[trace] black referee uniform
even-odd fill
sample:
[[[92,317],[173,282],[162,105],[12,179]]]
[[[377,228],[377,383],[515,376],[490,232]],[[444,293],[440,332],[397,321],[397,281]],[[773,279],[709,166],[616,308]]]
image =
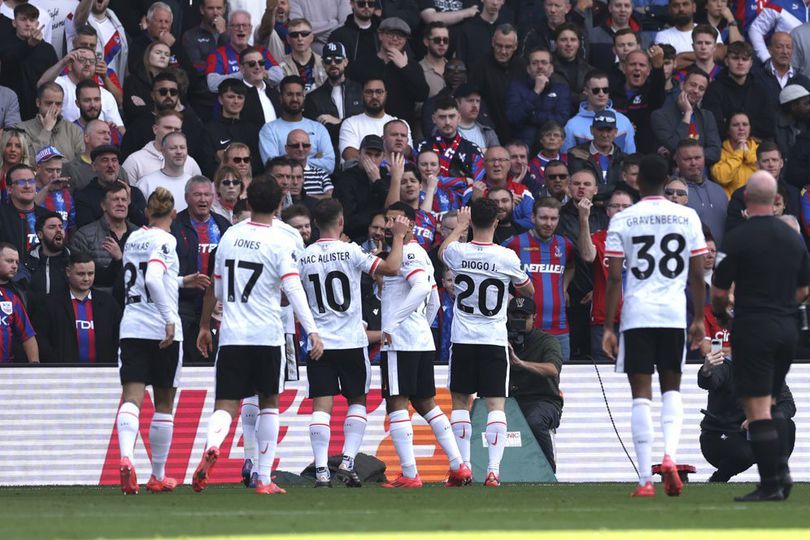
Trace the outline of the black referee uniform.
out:
[[[799,331],[797,290],[810,284],[810,258],[800,235],[774,216],[754,216],[727,234],[714,277],[714,287],[726,291],[735,284],[735,312],[731,335],[734,379],[738,397],[743,398],[774,396],[780,393],[795,352]],[[779,441],[786,439],[786,420],[773,414],[773,419],[749,422],[749,436],[761,479],[758,500],[779,500],[789,494],[791,483],[787,463],[786,445]]]

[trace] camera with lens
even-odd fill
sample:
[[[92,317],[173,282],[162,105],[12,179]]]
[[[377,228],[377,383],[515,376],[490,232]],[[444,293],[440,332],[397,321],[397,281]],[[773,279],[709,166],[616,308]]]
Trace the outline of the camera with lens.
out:
[[[522,349],[524,345],[526,336],[525,327],[525,319],[512,318],[510,317],[507,322],[508,341],[516,351]]]
[[[527,334],[526,321],[536,314],[536,309],[535,304],[531,298],[515,297],[510,301],[507,311],[508,318],[507,325],[508,340],[514,350],[518,351],[523,349]]]

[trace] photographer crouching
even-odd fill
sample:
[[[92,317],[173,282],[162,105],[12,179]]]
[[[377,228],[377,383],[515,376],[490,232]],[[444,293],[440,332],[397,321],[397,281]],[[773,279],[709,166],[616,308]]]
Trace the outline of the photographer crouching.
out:
[[[536,311],[535,303],[530,298],[513,298],[508,305],[508,332],[510,359],[510,384],[509,395],[515,398],[540,447],[555,474],[556,466],[552,439],[550,431],[557,428],[560,423],[563,401],[559,388],[559,376],[562,363],[561,347],[556,339],[534,327]]]

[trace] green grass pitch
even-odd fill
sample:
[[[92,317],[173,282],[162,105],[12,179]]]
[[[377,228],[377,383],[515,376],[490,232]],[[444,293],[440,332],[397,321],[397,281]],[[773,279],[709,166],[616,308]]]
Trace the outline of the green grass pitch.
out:
[[[655,499],[630,499],[631,484],[558,484],[550,485],[505,485],[495,490],[476,486],[454,490],[433,485],[417,490],[386,490],[373,486],[356,489],[337,488],[317,490],[303,487],[289,488],[287,495],[259,496],[240,485],[213,486],[200,495],[183,485],[175,493],[151,494],[143,490],[139,496],[123,496],[117,488],[66,487],[0,488],[0,528],[3,539],[24,538],[167,538],[262,537],[309,539],[335,538],[440,538],[445,539],[552,538],[556,539],[613,538],[654,540],[660,538],[707,538],[711,540],[757,538],[810,538],[810,485],[797,484],[789,501],[782,503],[734,504],[732,497],[747,492],[751,485],[688,484],[682,497],[666,498],[660,485]]]

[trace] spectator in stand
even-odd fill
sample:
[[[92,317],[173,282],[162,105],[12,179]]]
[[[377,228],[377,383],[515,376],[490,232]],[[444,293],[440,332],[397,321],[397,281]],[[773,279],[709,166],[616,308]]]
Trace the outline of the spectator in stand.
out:
[[[785,172],[785,180],[790,184],[803,191],[810,182],[810,141],[810,132],[803,131],[796,136],[794,144],[790,149],[787,155],[787,164]]]
[[[213,155],[218,165],[222,160],[222,156],[225,147],[234,142],[239,142],[251,147],[251,155],[258,156],[258,132],[262,125],[256,118],[245,114],[245,100],[248,89],[243,82],[235,78],[226,79],[220,84],[218,100],[221,108],[219,116],[205,124],[204,141],[204,155]],[[257,169],[261,165],[257,158],[252,166]]]
[[[675,76],[679,82],[683,82],[688,72],[689,66],[694,66],[702,70],[708,74],[710,83],[716,79],[719,74],[723,71],[724,66],[715,62],[715,58],[717,54],[717,39],[718,31],[710,25],[706,24],[698,24],[692,31],[692,45],[694,61],[682,57],[679,64],[685,67],[677,70]]]
[[[533,326],[553,336],[559,344],[563,362],[569,361],[571,354],[569,328],[565,311],[568,295],[568,288],[574,276],[574,245],[566,238],[554,232],[559,222],[561,205],[556,199],[542,198],[535,202],[532,215],[533,229],[505,241],[503,246],[515,252],[533,283],[535,290],[534,302],[540,306],[541,315],[535,319]],[[535,260],[548,261],[548,264],[535,264]]]
[[[234,77],[241,78],[240,63],[240,54],[250,46],[249,40],[252,35],[252,27],[250,14],[243,10],[234,10],[229,15],[227,44],[218,48],[208,56],[207,65],[205,72],[207,87],[210,92],[217,92],[219,84],[226,78]],[[267,79],[273,85],[278,84],[284,76],[283,71],[276,60],[262,47],[254,47],[263,55],[263,67],[267,74]]]
[[[222,165],[230,166],[237,170],[242,181],[243,187],[242,199],[246,197],[246,190],[252,180],[252,170],[250,165],[252,160],[250,148],[241,143],[233,143],[223,150],[223,160]]]
[[[336,156],[340,154],[339,145],[339,133],[343,120],[363,112],[363,97],[361,85],[354,81],[346,78],[346,73],[348,62],[346,50],[343,44],[339,42],[331,42],[326,44],[323,50],[323,64],[326,71],[327,79],[320,87],[308,93],[305,100],[304,113],[307,118],[318,121],[328,130]]]
[[[15,92],[9,88],[0,86],[0,137],[4,130],[15,126],[21,122],[19,107],[19,101]]]
[[[608,265],[605,253],[607,233],[607,228],[593,233],[590,232],[590,214],[593,202],[586,198],[581,200],[577,207],[579,218],[580,229],[577,244],[579,255],[583,262],[590,264],[593,281],[593,291],[591,303],[590,331],[591,339],[591,356],[594,361],[610,362],[602,349],[603,326],[605,321],[606,290],[608,275]],[[624,191],[615,190],[608,201],[606,213],[608,220],[625,209],[633,205],[634,199],[632,195]]]
[[[77,227],[82,227],[100,218],[103,212],[101,205],[107,187],[114,184],[121,184],[128,190],[128,210],[127,219],[138,226],[146,225],[147,221],[144,215],[146,201],[142,194],[139,190],[131,188],[128,182],[120,179],[119,149],[110,145],[103,145],[94,149],[91,156],[95,176],[87,186],[75,192],[76,215]]]
[[[0,157],[0,204],[5,204],[9,200],[8,172],[11,168],[19,164],[30,165],[33,161],[29,153],[29,147],[28,139],[24,131],[14,128],[12,128],[4,131],[0,140],[0,147],[2,150]]]
[[[452,97],[454,92],[463,84],[467,83],[467,69],[463,62],[457,58],[449,59],[444,68],[444,75],[445,87],[434,96],[429,97],[422,105],[421,112],[421,131],[422,135],[427,135],[431,134],[433,129],[432,116],[435,111],[436,103],[446,100],[448,97]]]
[[[539,128],[548,121],[564,123],[568,120],[571,107],[571,94],[567,83],[554,73],[551,52],[539,49],[528,52],[527,76],[511,81],[506,97],[507,117],[512,127],[512,133],[527,144],[535,144]]]
[[[493,239],[493,242],[500,245],[509,239],[525,231],[525,228],[519,226],[512,220],[514,209],[514,199],[510,190],[504,187],[490,189],[487,194],[487,198],[495,201],[498,206],[498,222]]]
[[[129,42],[124,27],[115,12],[109,8],[109,0],[81,0],[75,11],[75,15],[73,19],[73,27],[78,32],[83,25],[89,25],[96,30],[97,36],[96,52],[101,53],[103,62],[111,71],[110,75],[122,86],[125,82],[129,53]],[[73,42],[70,25],[65,23],[67,43]]]
[[[743,41],[744,39],[740,29],[739,24],[729,6],[729,0],[705,0],[705,13],[696,15],[696,22],[709,24],[719,32],[721,41],[726,44],[738,41]]]
[[[148,45],[144,52],[143,63],[143,69],[130,74],[124,89],[125,93],[123,107],[127,120],[131,121],[140,116],[148,116],[153,109],[155,104],[152,98],[152,91],[156,77],[169,71],[169,63],[171,52],[168,46],[161,41],[154,41]]]
[[[637,40],[642,39],[638,46],[645,50],[651,45],[645,34],[641,34],[641,25],[634,14],[634,0],[608,0],[607,5],[608,15],[601,24],[596,25],[588,31],[589,43],[589,63],[596,68],[608,72],[616,63],[616,52],[607,46],[614,46],[614,38],[619,30],[628,30],[637,35]]]
[[[69,179],[63,175],[63,156],[55,147],[46,147],[37,152],[35,174],[37,194],[34,200],[36,204],[60,215],[65,229],[71,233],[75,231],[75,205],[68,187]]]
[[[64,91],[58,84],[51,82],[38,86],[36,104],[39,111],[34,118],[22,122],[18,127],[24,131],[28,137],[29,143],[28,156],[35,156],[38,149],[47,146],[55,146],[68,159],[72,159],[83,152],[83,141],[81,129],[71,122],[66,121],[61,115],[64,97]]]
[[[287,40],[291,47],[291,53],[283,57],[280,61],[281,66],[285,76],[294,75],[300,76],[305,82],[305,92],[308,93],[324,83],[327,77],[322,64],[322,57],[311,50],[314,37],[311,24],[305,19],[291,19],[288,24],[288,33]]]
[[[179,264],[179,275],[183,276],[199,273],[209,275],[213,267],[212,253],[214,253],[222,235],[230,227],[230,223],[225,217],[212,212],[211,207],[214,200],[213,183],[205,176],[193,176],[184,183],[184,209],[178,212],[171,225],[171,233],[177,241],[176,248]],[[199,334],[199,323],[202,312],[204,291],[196,288],[186,288],[180,292],[178,304],[180,318],[184,335],[193,336]],[[184,358],[197,362],[205,361],[196,346],[196,339],[184,340],[183,351]],[[172,135],[169,139],[180,137]]]
[[[496,28],[503,24],[515,23],[508,9],[503,9],[505,0],[481,0],[481,11],[475,16],[465,20],[460,27],[457,54],[468,66],[484,61],[491,51],[491,44]]]
[[[515,208],[513,212],[513,221],[519,226],[527,229],[532,227],[532,209],[534,202],[534,198],[526,185],[513,182],[509,177],[509,172],[511,168],[511,162],[508,151],[500,146],[489,147],[485,155],[485,175],[483,179],[474,182],[465,191],[462,201],[465,206],[477,198],[486,197],[490,189],[503,187],[508,189],[512,194],[515,201]]]
[[[264,46],[274,58],[280,58],[289,52],[289,47],[286,43],[287,28],[286,24],[290,17],[289,0],[271,0],[263,3],[259,0],[251,11],[251,19],[259,21],[259,26],[255,33],[255,44]]]
[[[478,15],[480,9],[476,2],[468,0],[457,0],[449,2],[445,2],[441,0],[419,0],[420,15],[423,23],[428,24],[435,22],[443,22],[451,31],[453,48],[457,47],[458,39],[458,35],[462,28],[464,22]]]
[[[281,104],[281,117],[263,126],[259,133],[259,145],[262,161],[266,163],[271,158],[285,154],[284,147],[288,133],[294,129],[302,129],[307,132],[313,144],[309,154],[309,158],[312,164],[330,172],[335,169],[335,156],[327,130],[320,123],[303,117],[304,93],[305,82],[298,76],[287,76],[280,82]]]
[[[725,221],[728,199],[725,191],[721,186],[707,178],[705,174],[706,167],[704,150],[698,141],[691,139],[684,139],[678,145],[674,156],[674,160],[680,177],[687,182],[689,193],[688,206],[696,211],[701,220],[709,229],[714,239],[718,245],[722,245],[725,227]]]
[[[308,161],[308,155],[311,145],[308,134],[302,130],[297,129],[292,131],[288,134],[285,149],[289,158],[302,166],[303,191],[307,197],[311,197],[315,199],[324,199],[331,198],[334,187],[328,172],[312,165]]]
[[[581,168],[588,167],[595,169],[598,174],[598,193],[603,196],[609,193],[620,179],[622,164],[625,155],[622,151],[614,142],[618,133],[616,113],[608,110],[604,110],[595,114],[591,127],[592,139],[571,148],[568,153],[569,163],[574,170]]]
[[[576,109],[576,98],[582,94],[584,87],[587,83],[587,77],[593,68],[586,62],[583,45],[583,36],[580,28],[571,23],[564,23],[557,27],[555,35],[555,47],[553,57],[554,72],[568,83],[572,97],[572,110]]]
[[[73,122],[84,132],[89,122],[100,119],[102,110],[101,99],[101,89],[94,80],[86,80],[80,82],[76,88],[76,104],[79,110],[79,118]],[[107,124],[110,132],[111,143],[120,145],[122,140],[122,135],[115,123],[102,120]]]
[[[552,197],[558,200],[564,205],[571,199],[569,187],[570,177],[566,163],[559,160],[551,160],[546,166],[545,184],[540,191],[540,195],[546,197]]]
[[[641,50],[641,43],[639,35],[634,32],[629,28],[625,28],[615,32],[613,43],[611,50],[613,54],[610,64],[603,63],[604,69],[601,67],[596,67],[608,73],[610,84],[614,85],[623,79],[623,69],[627,55],[633,51]]]
[[[14,91],[19,99],[20,113],[22,120],[28,120],[34,118],[39,108],[36,104],[33,89],[37,87],[37,82],[44,72],[58,61],[54,48],[47,40],[43,40],[43,35],[38,21],[39,11],[36,7],[28,3],[21,3],[14,8],[13,25],[15,35],[8,35],[0,40],[0,83]]]
[[[651,124],[651,114],[665,103],[665,94],[664,53],[662,48],[656,45],[649,49],[648,53],[639,50],[628,53],[622,65],[624,71],[623,84],[619,85],[613,84],[610,90],[613,97],[613,106],[616,111],[626,115],[634,127],[636,135],[635,139],[637,150],[643,153],[651,153],[656,151]]]
[[[664,194],[665,198],[676,204],[686,206],[688,201],[689,194],[688,185],[686,181],[676,177],[671,179],[665,184]]]
[[[353,116],[346,117],[340,125],[339,132],[339,147],[342,163],[356,160],[359,154],[359,145],[364,137],[371,134],[382,136],[384,124],[397,118],[386,113],[387,91],[384,81],[380,79],[369,79],[362,85],[362,94],[363,112]]]
[[[436,109],[433,115],[433,122],[436,129],[436,135],[424,141],[419,145],[418,153],[427,148],[432,148],[434,152],[440,156],[440,167],[439,176],[448,177],[461,177],[470,178],[475,181],[482,180],[485,173],[482,153],[479,147],[461,136],[458,130],[459,117],[458,112],[458,106],[455,100],[449,98],[436,105]]]
[[[311,212],[308,207],[302,204],[295,204],[281,212],[281,218],[284,222],[297,230],[301,236],[305,246],[309,245],[315,241],[313,237],[312,216]]]
[[[696,9],[695,0],[669,0],[668,8],[670,19],[671,27],[657,33],[654,41],[657,45],[668,44],[674,47],[678,56],[678,65],[682,66],[693,60],[692,39],[692,32],[695,26],[694,17]],[[723,44],[718,33],[716,37],[717,43]]]
[[[711,166],[711,177],[724,188],[729,198],[739,188],[745,185],[748,179],[757,169],[757,157],[758,141],[751,136],[751,125],[747,114],[743,112],[732,114],[729,118],[726,133],[727,138],[723,142],[720,160]]]
[[[479,121],[481,109],[481,95],[478,89],[469,84],[464,84],[455,90],[454,95],[457,104],[459,116],[458,131],[463,138],[475,143],[484,153],[488,147],[501,145],[493,128]]]
[[[32,313],[32,319],[37,331],[37,340],[41,362],[46,363],[89,364],[114,365],[118,360],[118,332],[122,311],[111,295],[94,287],[95,281],[95,262],[88,252],[78,252],[70,255],[65,274],[68,284],[64,290],[56,291],[46,297],[44,305]]]
[[[810,21],[810,10],[807,3],[801,0],[795,2],[783,0],[774,0],[763,5],[759,13],[748,28],[748,37],[759,60],[765,62],[770,55],[766,42],[767,37],[776,32],[788,33],[801,25]]]
[[[0,326],[0,343],[5,345],[0,350],[0,363],[4,364],[24,360],[20,358],[16,358],[14,354],[14,345],[21,344],[25,357],[29,363],[39,363],[39,353],[34,330],[31,325],[26,309],[19,291],[12,282],[16,277],[20,264],[19,250],[12,243],[2,242],[0,246],[0,300],[10,307],[10,312],[7,316],[7,324]]]
[[[330,37],[329,42],[341,44],[345,49],[343,56],[352,66],[359,65],[372,60],[377,55],[377,33],[381,18],[375,14],[376,0],[351,0],[352,13],[347,16],[343,25],[334,30]],[[356,79],[352,68],[348,74],[357,82],[363,82]],[[324,56],[326,56],[327,46],[324,46]]]
[[[227,24],[225,17],[226,0],[202,0],[199,4],[199,9],[201,20],[199,25],[188,30],[182,35],[182,44],[197,72],[201,74],[205,73],[208,58],[217,48],[226,44],[228,36],[226,32]]]
[[[0,242],[6,242],[15,246],[19,252],[22,263],[27,266],[29,253],[40,244],[36,233],[36,219],[50,211],[35,204],[36,188],[35,170],[26,164],[18,164],[9,169],[7,176],[7,181],[9,192],[9,203],[0,205]]]
[[[433,189],[433,202],[432,211],[436,216],[440,216],[450,211],[458,210],[461,206],[462,197],[468,186],[468,179],[464,177],[449,177],[440,175],[440,160],[438,155],[433,149],[428,147],[418,152],[416,162],[420,173],[420,177],[425,179],[426,189]],[[435,188],[431,187],[435,179]]]
[[[67,266],[70,253],[66,245],[66,235],[61,215],[55,212],[48,211],[37,218],[35,228],[38,241],[38,245],[29,252],[24,271],[27,275],[26,291],[29,295],[29,299],[39,304],[46,294],[57,293],[64,293],[67,289],[67,280],[65,272]]]
[[[541,185],[544,183],[545,172],[545,168],[550,161],[561,161],[567,164],[567,153],[560,153],[565,137],[564,127],[555,121],[548,121],[539,128],[538,133],[538,140],[540,149],[534,157],[529,161],[529,168],[534,177],[539,181]]]
[[[795,142],[797,135],[810,127],[810,91],[802,85],[792,84],[785,87],[779,94],[780,107],[776,120],[776,134],[775,139],[783,156],[787,155]]]
[[[751,73],[761,86],[766,87],[766,93],[770,101],[772,110],[777,110],[779,106],[779,94],[787,85],[798,84],[810,89],[810,80],[805,75],[799,74],[792,64],[793,42],[790,34],[782,32],[775,32],[771,37],[768,43],[769,59],[763,62],[755,61]]]
[[[343,204],[345,222],[344,233],[355,242],[361,241],[366,235],[373,216],[384,209],[384,204],[390,181],[388,173],[381,168],[384,149],[383,140],[376,135],[367,135],[361,143],[359,163],[344,171],[337,182],[334,196]]]
[[[529,145],[520,140],[513,140],[504,145],[510,156],[510,168],[509,175],[510,181],[526,185],[535,198],[539,198],[540,189],[542,188],[542,182],[534,175],[529,166]]]
[[[69,188],[72,193],[84,188],[95,176],[90,156],[93,150],[99,146],[111,144],[111,136],[109,124],[100,120],[91,120],[86,125],[84,131],[84,152],[70,161],[63,161],[63,175],[69,179]],[[120,169],[120,178],[126,181],[127,177],[124,170]]]
[[[438,224],[431,212],[432,206],[432,196],[426,196],[424,201],[420,200],[421,189],[423,184],[417,167],[411,163],[405,163],[404,158],[401,154],[396,154],[389,164],[390,176],[390,182],[387,196],[385,202],[385,208],[389,207],[396,202],[401,202],[413,208],[416,216],[414,222],[413,237],[425,251],[430,251],[437,239],[437,228]]]
[[[635,129],[627,117],[621,113],[616,112],[610,99],[610,92],[608,78],[605,73],[594,70],[587,74],[584,81],[584,91],[585,100],[580,103],[578,114],[570,119],[565,126],[565,140],[561,149],[566,153],[575,146],[592,140],[593,136],[590,129],[594,118],[598,113],[606,110],[614,113],[616,117],[617,136],[615,142],[625,153],[635,153],[636,149],[635,138]]]
[[[100,87],[110,92],[116,101],[116,105],[120,108],[123,103],[123,89],[122,84],[115,71],[108,66],[104,59],[104,55],[103,51],[98,51],[98,32],[90,24],[85,24],[75,29],[76,33],[72,40],[73,49],[89,48],[94,52],[95,66],[94,73],[91,79]],[[68,73],[68,69],[66,65],[60,73],[55,74],[50,78],[56,78],[57,75],[64,75]],[[60,55],[61,60],[65,59]]]
[[[367,253],[375,255],[389,252],[390,248],[385,241],[385,231],[386,219],[384,211],[377,213],[373,216],[368,228],[367,239],[361,244],[361,248]]]
[[[277,90],[267,83],[267,73],[264,67],[264,57],[260,51],[252,47],[248,47],[240,53],[240,71],[243,83],[247,86],[243,113],[246,118],[253,119],[262,126],[278,118],[279,99]],[[259,151],[254,151],[254,169],[258,171],[263,170],[263,164],[259,159]]]
[[[776,114],[776,108],[771,108],[773,101],[767,94],[768,89],[751,74],[753,59],[753,50],[749,44],[742,42],[735,42],[728,46],[725,62],[727,67],[708,87],[703,98],[701,106],[713,113],[719,134],[724,132],[731,114],[744,111],[750,119],[752,135],[760,139],[772,138],[774,131],[773,119]]]
[[[525,57],[525,52],[533,49],[542,48],[554,52],[556,49],[556,34],[559,27],[567,22],[569,12],[571,11],[572,5],[570,0],[546,0],[541,4],[545,16],[531,17],[531,16],[526,19],[532,22],[531,28],[526,32],[521,33],[526,35],[523,40],[523,54]]]
[[[310,21],[315,35],[315,42],[312,46],[316,53],[320,53],[323,46],[327,43],[332,32],[336,29],[353,13],[349,0],[334,0],[326,3],[321,0],[290,0],[290,8],[289,19],[304,18]]]
[[[525,65],[521,56],[516,54],[518,47],[518,35],[514,26],[507,24],[497,27],[492,39],[492,52],[485,57],[480,63],[469,66],[468,81],[478,87],[480,91],[487,110],[491,116],[497,133],[500,139],[507,140],[512,139],[506,108],[506,95],[510,80],[524,76],[525,70]]]
[[[129,155],[122,165],[130,182],[137,184],[141,178],[158,170],[163,166],[164,158],[161,149],[163,140],[167,134],[175,132],[182,132],[183,124],[183,114],[171,109],[158,112],[155,117],[153,129],[154,139],[145,144],[143,148]],[[188,177],[201,174],[200,167],[192,156],[188,158],[185,165]],[[135,130],[130,129],[130,133]]]
[[[440,364],[447,364],[450,357],[450,342],[454,308],[456,302],[454,276],[450,269],[444,268],[441,272],[441,287],[439,287],[439,309],[436,317],[430,326],[434,334],[434,341],[436,345],[436,361]]]
[[[30,5],[34,7],[38,10],[37,21],[37,28],[41,30],[44,41],[51,43],[53,42],[53,25],[51,17],[47,10],[35,5],[40,2],[30,2]],[[0,3],[0,16],[8,20],[13,20],[15,16],[15,8],[19,5],[28,4],[30,0],[2,0]]]
[[[449,30],[445,24],[439,21],[428,24],[425,28],[423,40],[423,44],[426,49],[426,53],[424,57],[419,63],[423,71],[424,78],[429,87],[429,92],[428,97],[432,97],[438,94],[446,85],[444,75],[448,60],[447,56],[450,45],[450,37]]]
[[[100,217],[81,227],[73,236],[70,247],[72,253],[89,253],[95,264],[95,286],[110,295],[116,282],[123,277],[122,254],[126,242],[130,234],[137,229],[136,225],[127,219],[130,205],[130,196],[132,192],[126,183],[120,181],[104,184],[100,206]],[[139,191],[134,192],[142,197]]]
[[[661,108],[651,114],[651,124],[656,143],[659,147],[658,152],[668,155],[674,153],[680,142],[687,138],[695,141],[703,148],[706,161],[711,164],[717,161],[720,157],[721,143],[714,115],[701,105],[708,83],[708,75],[698,68],[691,67],[679,93],[675,96],[669,96]]]
[[[242,195],[243,191],[243,184],[238,171],[233,167],[226,165],[222,165],[217,170],[214,177],[215,198],[211,205],[211,212],[218,214],[227,218],[229,222],[233,223],[234,208]]]
[[[187,138],[183,132],[171,132],[164,137],[161,144],[161,150],[163,158],[163,165],[159,170],[138,179],[136,185],[147,199],[159,187],[164,187],[173,194],[175,201],[175,210],[180,212],[186,209],[185,190],[186,182],[193,177],[186,172],[186,162],[188,158]]]

